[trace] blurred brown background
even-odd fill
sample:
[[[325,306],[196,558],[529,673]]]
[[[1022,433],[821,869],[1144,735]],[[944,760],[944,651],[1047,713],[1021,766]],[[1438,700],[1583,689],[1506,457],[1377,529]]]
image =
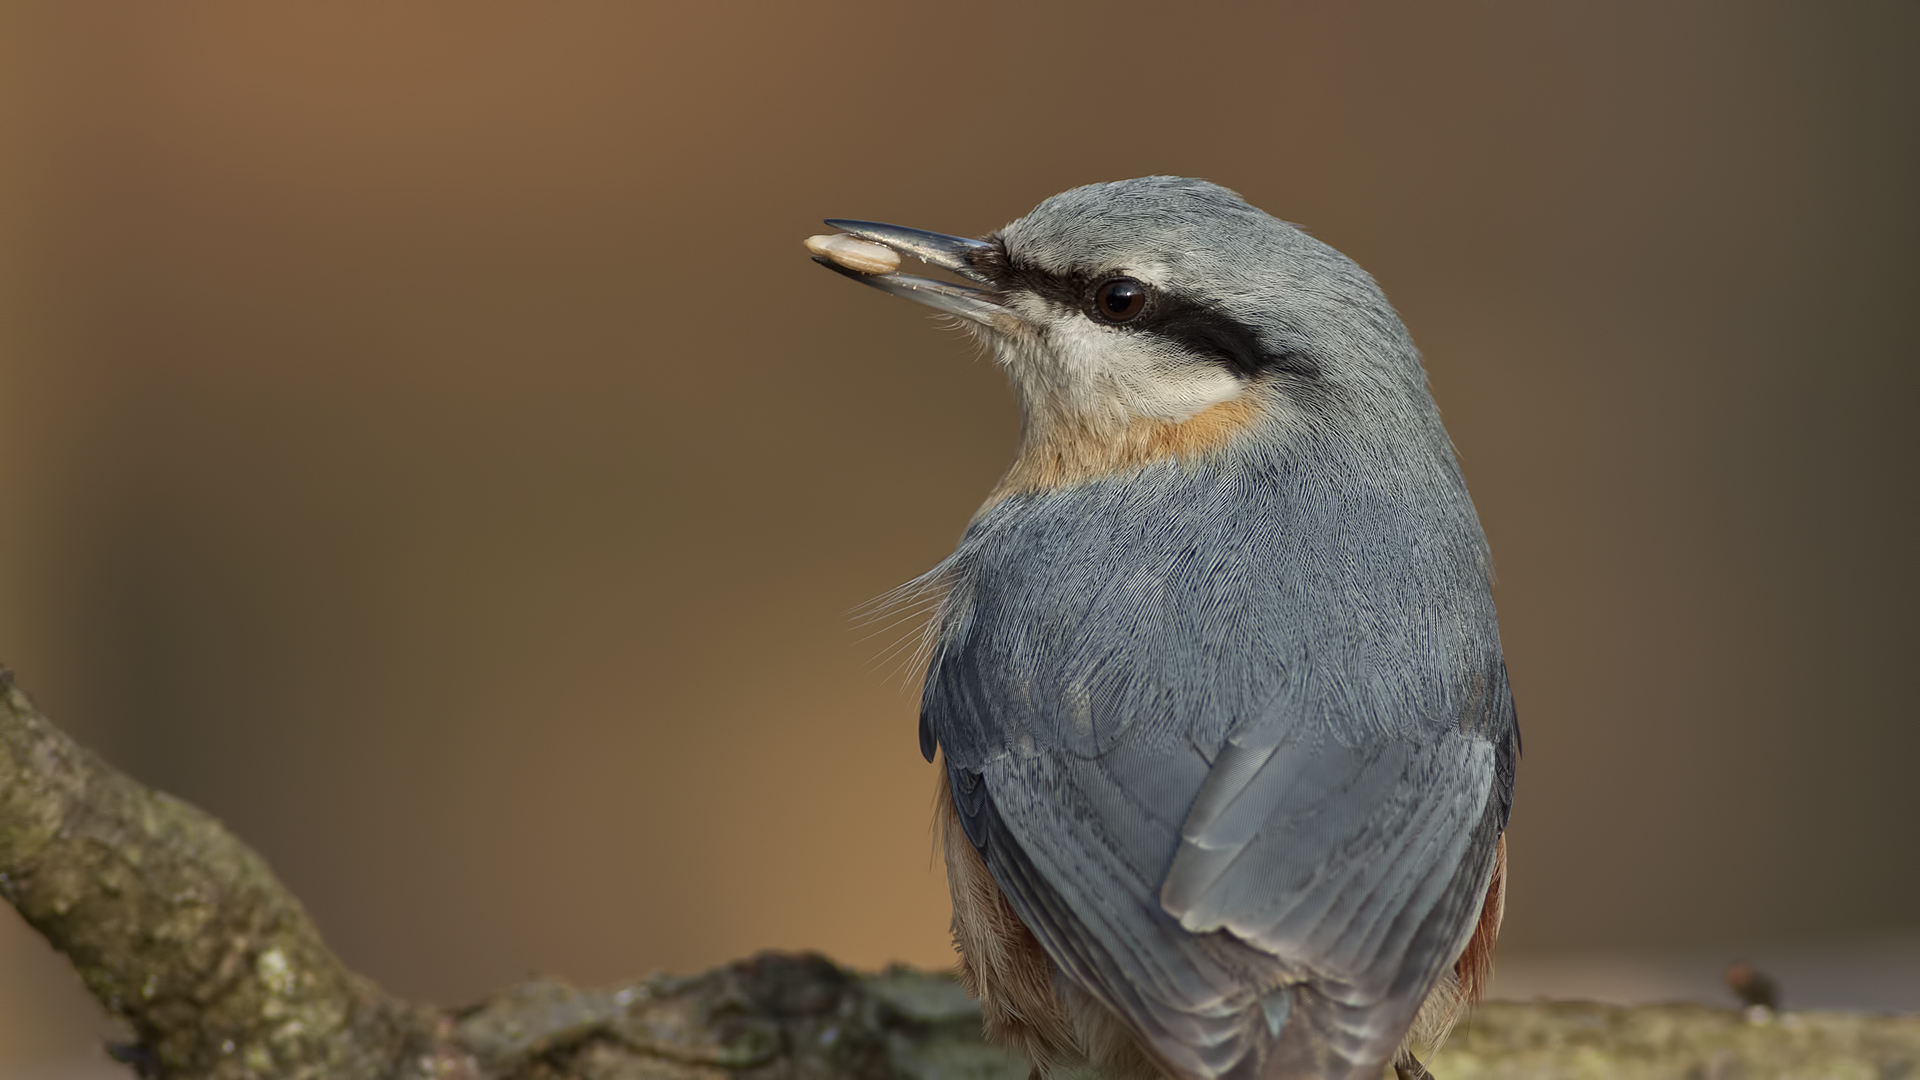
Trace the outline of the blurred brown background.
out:
[[[1192,7],[1140,4],[11,4],[0,13],[0,653],[46,710],[123,767],[220,815],[269,857],[350,961],[399,991],[453,1001],[535,971],[591,982],[657,967],[691,971],[761,947],[819,947],[854,965],[947,963],[944,892],[927,833],[932,774],[916,753],[913,698],[848,611],[939,559],[1010,455],[1017,419],[998,370],[923,313],[811,267],[798,241],[835,215],[981,234],[1069,185],[1160,171],[1215,178],[1353,255],[1382,281],[1419,339],[1498,558],[1503,626],[1525,727],[1506,960],[1520,972],[1556,958],[1852,945],[1919,928],[1915,561],[1920,6],[1910,1]],[[0,912],[0,1076],[87,1054],[93,1020],[72,979],[10,913]]]

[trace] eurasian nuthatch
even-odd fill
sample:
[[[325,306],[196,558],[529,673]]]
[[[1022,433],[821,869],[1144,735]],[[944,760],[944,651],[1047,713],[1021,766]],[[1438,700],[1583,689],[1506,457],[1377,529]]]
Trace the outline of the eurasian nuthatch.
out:
[[[980,241],[856,220],[828,224],[886,250],[818,260],[862,282],[960,318],[1006,366],[1024,413],[1018,455],[949,558],[922,580],[940,593],[919,726],[922,753],[943,759],[939,808],[962,979],[983,1004],[989,1035],[1028,1054],[1042,1076],[1067,1065],[1187,1079],[1376,1078],[1387,1065],[1417,1075],[1414,1047],[1435,1045],[1484,987],[1503,910],[1504,842],[1520,742],[1492,601],[1488,549],[1411,339],[1372,278],[1338,252],[1208,182],[1155,176],[1071,189]],[[949,271],[965,284],[886,272],[896,252]]]

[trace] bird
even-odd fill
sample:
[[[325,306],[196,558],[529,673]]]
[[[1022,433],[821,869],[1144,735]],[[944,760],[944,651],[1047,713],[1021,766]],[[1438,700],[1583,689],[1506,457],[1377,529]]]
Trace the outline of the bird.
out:
[[[1207,180],[1154,176],[1073,187],[981,239],[860,220],[827,219],[842,234],[950,273],[952,280],[820,263],[866,285],[928,305],[972,331],[1005,369],[1022,413],[1014,460],[946,558],[912,587],[934,597],[919,718],[919,747],[938,772],[936,820],[952,901],[960,981],[981,1004],[987,1037],[1026,1056],[1040,1080],[1079,1066],[1127,1080],[1352,1080],[1428,1076],[1421,1061],[1486,988],[1505,904],[1506,838],[1521,740],[1494,608],[1490,551],[1411,336],[1373,278],[1339,251]]]

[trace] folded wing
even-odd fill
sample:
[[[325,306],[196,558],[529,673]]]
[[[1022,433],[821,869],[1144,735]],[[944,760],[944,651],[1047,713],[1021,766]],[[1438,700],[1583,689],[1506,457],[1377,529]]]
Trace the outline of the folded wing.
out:
[[[1199,752],[1130,738],[1095,758],[1055,752],[1000,755],[972,770],[949,762],[963,825],[1016,910],[1061,969],[1133,1024],[1161,1061],[1186,1076],[1362,1076],[1391,1056],[1430,986],[1463,948],[1485,889],[1501,824],[1494,747],[1483,738],[1459,733],[1424,742],[1397,737],[1354,746],[1314,733],[1307,725],[1275,719],[1235,734],[1210,764]]]

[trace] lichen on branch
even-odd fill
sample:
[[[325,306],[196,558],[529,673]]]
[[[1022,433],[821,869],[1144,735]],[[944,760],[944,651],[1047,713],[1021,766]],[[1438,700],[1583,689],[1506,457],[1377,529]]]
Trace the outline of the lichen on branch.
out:
[[[0,894],[73,965],[90,993],[112,1014],[126,1021],[137,1041],[126,1054],[143,1071],[168,1076],[383,1076],[416,1017],[350,971],[324,945],[314,924],[260,857],[238,841],[214,818],[172,797],[146,789],[73,741],[42,716],[4,670],[0,672]]]

